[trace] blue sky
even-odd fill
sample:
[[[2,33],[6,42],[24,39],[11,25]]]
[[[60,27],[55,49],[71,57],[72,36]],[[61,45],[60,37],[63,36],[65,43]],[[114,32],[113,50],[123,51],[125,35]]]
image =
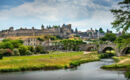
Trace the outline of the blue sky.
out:
[[[105,29],[111,29],[112,25],[110,23],[114,20],[113,16],[110,12],[109,10],[113,8],[117,8],[118,7],[117,5],[118,1],[122,1],[120,0],[0,0],[0,30],[9,28],[11,26],[15,27],[15,29],[22,27],[30,28],[33,26],[36,28],[40,28],[41,24],[48,25],[57,25],[68,24],[72,24],[72,28],[77,28],[82,31],[85,31],[90,28],[97,29],[100,27],[104,28]]]

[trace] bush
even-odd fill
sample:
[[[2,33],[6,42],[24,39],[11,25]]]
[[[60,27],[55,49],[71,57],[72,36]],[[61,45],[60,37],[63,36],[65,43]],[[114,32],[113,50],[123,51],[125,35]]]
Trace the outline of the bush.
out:
[[[19,47],[20,56],[21,55],[26,55],[26,51],[28,50],[28,47],[23,45]]]
[[[10,56],[14,55],[12,50],[10,49],[5,49],[5,51],[3,55],[6,56]]]
[[[35,48],[32,46],[28,46],[28,50],[32,51],[30,52],[35,52]]]
[[[100,58],[112,58],[110,57],[115,56],[115,54],[111,53],[101,53]]]
[[[13,49],[14,47],[11,42],[1,42],[0,44],[0,48],[5,49]]]
[[[18,49],[13,49],[14,56],[20,56],[20,53]]]
[[[12,56],[13,55],[13,51],[10,49],[0,49],[0,54],[4,56]]]
[[[32,55],[32,52],[28,50],[26,51],[26,55]]]
[[[4,58],[3,57],[2,49],[0,49],[0,59]]]
[[[0,53],[0,59],[4,58],[3,57],[2,53],[1,55]]]

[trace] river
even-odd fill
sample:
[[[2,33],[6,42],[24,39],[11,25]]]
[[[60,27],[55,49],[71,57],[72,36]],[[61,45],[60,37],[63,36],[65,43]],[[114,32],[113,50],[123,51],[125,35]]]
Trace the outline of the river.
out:
[[[106,65],[114,63],[115,62],[111,59],[101,59],[103,60],[88,63],[82,64],[76,68],[73,69],[59,70],[43,71],[45,70],[36,71],[32,71],[20,72],[4,73],[0,73],[0,80],[128,80],[125,78],[124,71],[110,71],[101,69],[99,68],[103,65]]]

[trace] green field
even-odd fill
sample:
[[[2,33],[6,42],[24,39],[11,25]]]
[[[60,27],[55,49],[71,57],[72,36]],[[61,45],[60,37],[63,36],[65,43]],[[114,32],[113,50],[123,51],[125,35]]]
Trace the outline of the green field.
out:
[[[111,69],[124,70],[128,69],[127,70],[129,69],[130,71],[130,55],[125,55],[127,56],[114,57],[112,58],[114,59],[116,63],[112,64],[113,65],[107,65],[101,67],[104,69]]]
[[[67,68],[77,66],[81,64],[82,63],[93,61],[99,60],[99,56],[98,58],[99,55],[94,52],[92,53],[87,54],[83,54],[83,52],[61,52],[55,51],[57,52],[51,52],[48,54],[40,55],[24,56],[19,56],[5,57],[1,60],[0,61],[0,72],[7,72],[20,71],[33,70],[48,69],[56,69]]]

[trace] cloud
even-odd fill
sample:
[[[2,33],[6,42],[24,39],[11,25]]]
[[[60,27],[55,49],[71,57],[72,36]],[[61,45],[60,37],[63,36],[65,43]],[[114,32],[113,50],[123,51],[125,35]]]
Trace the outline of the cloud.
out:
[[[110,25],[111,20],[113,20],[112,16],[109,11],[109,9],[116,3],[111,1],[113,0],[101,0],[101,2],[100,2],[96,0],[35,0],[32,2],[25,2],[22,4],[18,6],[14,7],[10,9],[8,9],[0,10],[0,23],[4,25],[7,23],[10,24],[15,24],[19,25],[30,24],[34,25],[35,24],[39,24],[46,23],[44,24],[60,23],[58,24],[65,23],[70,23],[74,24],[74,26],[78,25],[83,26],[90,26],[94,27],[100,25],[101,25],[105,26]]]

